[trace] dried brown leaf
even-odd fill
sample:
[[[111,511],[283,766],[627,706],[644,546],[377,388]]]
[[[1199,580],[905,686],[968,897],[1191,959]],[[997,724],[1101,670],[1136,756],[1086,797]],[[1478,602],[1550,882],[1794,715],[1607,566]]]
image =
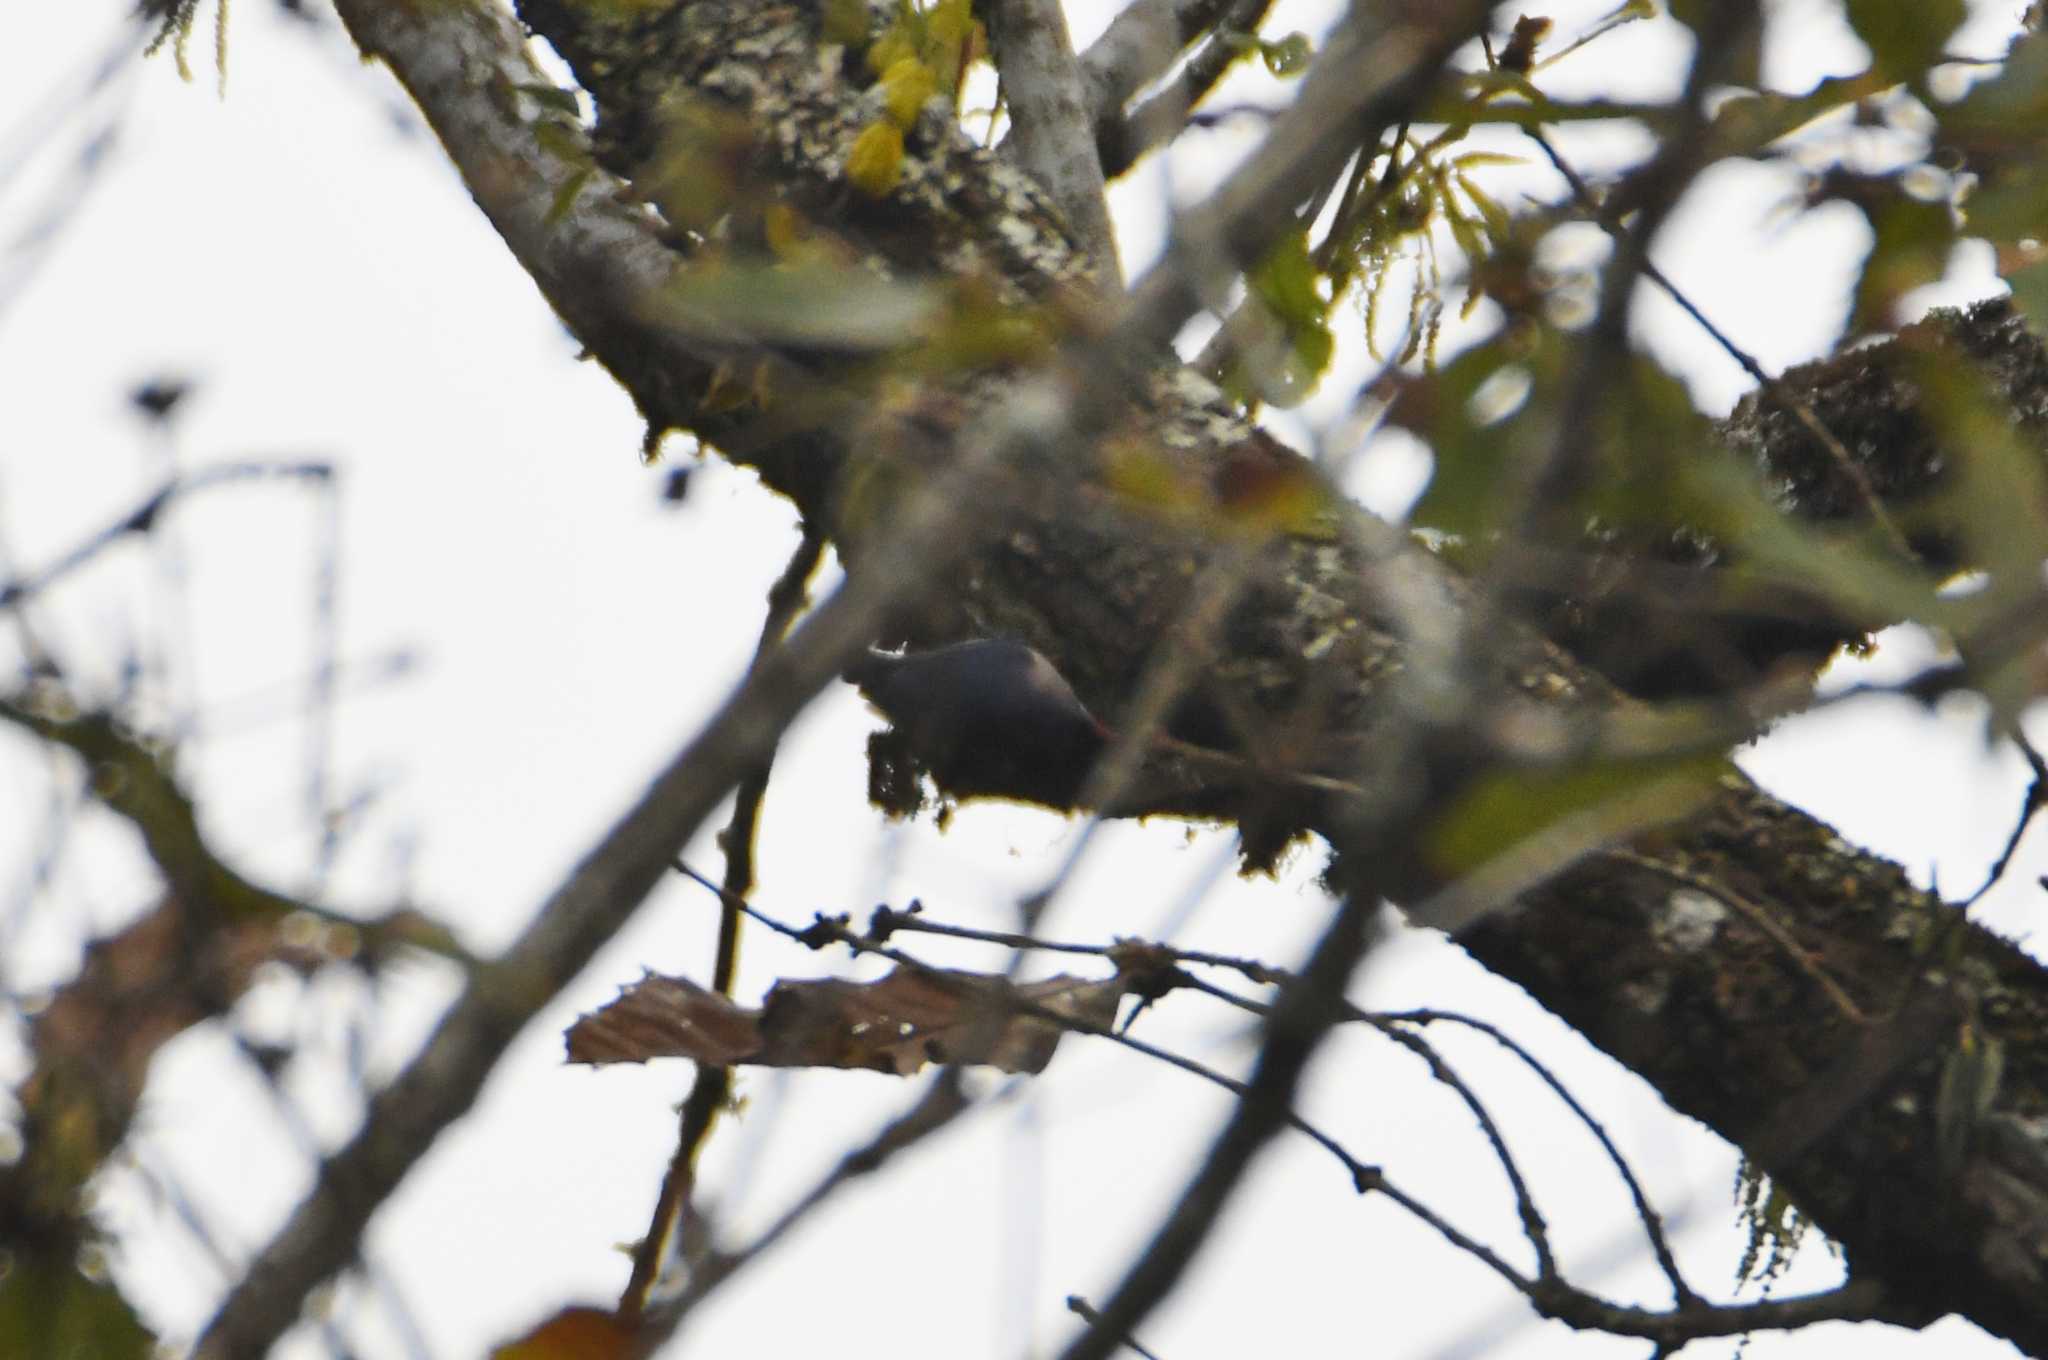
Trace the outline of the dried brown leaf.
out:
[[[704,1064],[865,1069],[910,1076],[929,1063],[974,1063],[1013,1073],[1038,1073],[1048,1064],[1068,1021],[1091,1029],[1111,1026],[1128,984],[1121,973],[1099,981],[1062,976],[1021,985],[1000,976],[952,970],[900,967],[872,983],[819,979],[777,982],[756,1011],[680,978],[650,972],[609,1004],[579,1019],[567,1033],[569,1061],[596,1065],[683,1056]]]
[[[636,1354],[635,1330],[611,1311],[583,1306],[566,1307],[522,1337],[492,1351],[492,1360],[624,1360]]]

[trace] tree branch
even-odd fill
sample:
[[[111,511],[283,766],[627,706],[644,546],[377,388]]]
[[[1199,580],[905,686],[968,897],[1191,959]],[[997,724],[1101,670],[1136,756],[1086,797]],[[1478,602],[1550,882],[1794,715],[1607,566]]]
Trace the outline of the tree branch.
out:
[[[1136,62],[1108,71],[1099,91],[1103,102],[1097,106],[1095,131],[1100,163],[1107,178],[1119,177],[1150,151],[1175,139],[1185,127],[1189,115],[1246,53],[1245,37],[1253,33],[1272,6],[1272,0],[1232,0],[1227,4],[1183,4],[1174,11],[1182,33],[1176,51],[1201,34],[1202,29],[1189,30],[1190,21],[1205,20],[1206,37],[1177,74],[1162,88],[1126,115],[1123,105],[1171,64],[1171,55],[1154,70],[1152,62]],[[1131,77],[1144,75],[1126,90],[1118,76]],[[1207,18],[1211,9],[1221,10],[1212,21]]]
[[[1013,128],[1003,144],[1059,205],[1106,293],[1120,291],[1122,275],[1080,69],[1076,61],[1060,0],[997,0],[987,9],[987,24]]]
[[[1124,6],[1079,59],[1091,122],[1096,125],[1120,117],[1124,104],[1146,86],[1167,72],[1185,47],[1210,30],[1231,6],[1232,0],[1136,0]]]

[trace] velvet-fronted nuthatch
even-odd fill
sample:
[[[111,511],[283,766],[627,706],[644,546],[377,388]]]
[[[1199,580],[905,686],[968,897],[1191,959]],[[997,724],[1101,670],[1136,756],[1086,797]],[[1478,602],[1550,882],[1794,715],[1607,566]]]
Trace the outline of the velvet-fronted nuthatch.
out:
[[[1059,806],[1071,806],[1111,736],[1049,660],[1027,644],[1012,639],[979,639],[921,651],[894,653],[872,650],[844,673],[890,721],[916,758],[948,793],[1016,798]]]

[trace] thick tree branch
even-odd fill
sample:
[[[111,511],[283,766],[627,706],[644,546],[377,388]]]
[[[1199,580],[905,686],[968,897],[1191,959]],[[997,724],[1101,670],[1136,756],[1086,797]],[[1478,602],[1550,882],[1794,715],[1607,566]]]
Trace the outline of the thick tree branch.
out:
[[[1002,145],[1060,206],[1105,292],[1120,290],[1122,275],[1080,69],[1075,61],[1061,0],[998,0],[989,8],[987,22],[1013,130]]]

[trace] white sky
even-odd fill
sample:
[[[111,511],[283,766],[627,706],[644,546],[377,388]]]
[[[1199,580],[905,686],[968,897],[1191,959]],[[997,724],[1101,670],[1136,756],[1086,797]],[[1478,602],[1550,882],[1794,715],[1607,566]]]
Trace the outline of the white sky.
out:
[[[312,33],[247,0],[234,11],[229,90],[180,83],[168,59],[126,68],[83,117],[18,140],[113,39],[123,4],[34,6],[15,16],[0,64],[0,444],[0,569],[45,563],[159,484],[168,455],[124,406],[130,384],[167,370],[199,381],[176,429],[181,467],[247,458],[328,458],[340,465],[340,653],[356,662],[405,648],[423,663],[403,680],[349,692],[331,738],[337,797],[374,792],[331,882],[334,899],[372,909],[409,890],[483,949],[506,942],[571,863],[732,686],[752,645],[765,589],[796,537],[791,510],[718,462],[700,469],[681,508],[661,505],[628,400],[575,350],[380,70],[358,64],[332,22]],[[690,1352],[1020,1356],[1054,1350],[1070,1332],[1065,1296],[1105,1297],[1226,1113],[1221,1095],[1110,1046],[1071,1039],[1046,1077],[838,1205],[702,1312]],[[517,1047],[483,1097],[373,1225],[369,1248],[438,1356],[470,1356],[567,1301],[615,1299],[666,1159],[688,1065],[590,1072],[560,1065],[560,1028],[645,968],[705,975],[714,916],[707,896],[672,882]],[[114,696],[130,656],[157,657],[208,722],[180,756],[218,844],[241,866],[290,889],[311,867],[303,725],[233,700],[307,682],[321,510],[303,487],[270,484],[207,493],[168,521],[180,566],[129,544],[48,596],[29,615],[88,700]],[[1638,1357],[1645,1349],[1537,1324],[1494,1280],[1378,1200],[1356,1201],[1336,1165],[1297,1139],[1272,1151],[1190,1279],[1139,1336],[1170,1360],[1334,1347],[1398,1357],[1477,1353]],[[1059,861],[1076,827],[1039,813],[971,807],[942,835],[928,822],[884,828],[864,802],[865,708],[840,686],[802,720],[785,748],[763,826],[761,906],[787,919],[921,897],[936,918],[997,927]],[[149,1184],[176,1184],[234,1263],[265,1241],[308,1179],[306,1147],[217,1030],[180,1038],[157,1062],[133,1171],[110,1177],[105,1209],[122,1236],[121,1280],[167,1336],[189,1335],[211,1313],[226,1279]],[[1744,762],[1768,784],[1957,895],[1973,889],[2008,830],[2024,780],[2017,760],[1984,751],[1978,711],[1872,702],[1787,724]],[[1456,1005],[1535,1042],[1622,1144],[1681,1234],[1696,1286],[1733,1276],[1732,1154],[1445,943],[1411,932],[1376,956],[1356,995],[1372,1006]],[[1840,218],[1788,219],[1783,178],[1732,169],[1695,194],[1660,242],[1659,261],[1772,370],[1817,354],[1837,323],[1862,241]],[[1466,1115],[1387,1046],[1346,1035],[1317,1067],[1306,1112],[1519,1262],[1511,1204]],[[70,973],[85,935],[118,927],[145,899],[146,867],[102,813],[42,892],[28,886],[50,788],[47,761],[1,732],[0,942],[8,988],[48,987]],[[321,1148],[353,1128],[344,1064],[357,1047],[380,1077],[402,1063],[452,986],[447,971],[419,961],[394,968],[368,1017],[341,984],[271,980],[242,1009],[244,1028],[306,1043],[286,1089]],[[730,1185],[735,1227],[754,1228],[915,1089],[868,1073],[745,1078],[750,1113],[713,1140],[706,1183]],[[1658,1302],[1617,1188],[1551,1102],[1470,1045],[1447,1044],[1479,1077],[1531,1162],[1566,1260],[1600,1287]],[[1166,824],[1110,830],[1047,928],[1071,939],[1154,933],[1217,866],[1223,838]],[[1178,943],[1296,959],[1328,912],[1305,853],[1278,882],[1217,882]],[[1115,190],[1127,268],[1137,273],[1161,239],[1161,202],[1199,196],[1249,139],[1230,127]],[[1684,52],[1670,32],[1644,24],[1545,76],[1557,92],[1667,93]],[[1792,86],[1858,64],[1858,47],[1827,4],[1778,4],[1772,78]],[[1953,1322],[1936,1339],[1871,1326],[1757,1340],[1750,1354],[1991,1355],[2008,1350]],[[1713,411],[1740,394],[1740,373],[1661,303],[1648,302],[1639,330]],[[1226,1066],[1244,1060],[1250,1036],[1226,1017],[1174,997],[1139,1032]],[[120,110],[114,159],[44,250],[22,236],[69,189],[83,138]],[[843,967],[756,933],[749,938],[738,994]],[[339,1315],[363,1355],[408,1354],[390,1310],[347,1289]],[[1398,448],[1368,454],[1361,478],[1386,503],[1413,493],[1414,461]],[[1983,910],[2016,934],[2031,929],[2037,854]],[[2014,5],[1998,3],[1956,46],[1995,51]],[[1338,384],[1275,427],[1294,436],[1342,408]],[[1947,299],[1994,291],[1980,263],[1965,259]],[[1834,1266],[1811,1250],[1786,1290],[1826,1283]],[[1605,6],[1557,3],[1545,10],[1574,33]],[[928,947],[931,960],[989,967],[994,956]],[[1872,665],[1909,665],[1916,642],[1899,638]],[[0,1074],[19,1076],[18,1038],[0,1041]],[[306,1328],[284,1353],[327,1353]]]

